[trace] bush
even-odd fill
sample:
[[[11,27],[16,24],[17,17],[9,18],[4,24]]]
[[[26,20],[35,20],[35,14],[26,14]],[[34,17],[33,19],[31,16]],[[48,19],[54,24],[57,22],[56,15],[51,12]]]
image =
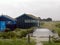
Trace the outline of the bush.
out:
[[[21,30],[19,33],[18,37],[23,38],[21,37],[26,37],[27,33],[27,31],[25,30]]]
[[[15,38],[16,37],[16,33],[15,33],[11,31],[12,32],[3,32],[0,34],[3,39],[8,39]]]
[[[55,25],[56,27],[60,28],[60,23],[59,23]]]
[[[9,28],[5,29],[8,30],[4,32],[0,32],[0,38],[7,39],[15,38],[13,39],[18,38],[27,37],[25,36],[29,33],[33,33],[34,29],[34,28],[27,29],[23,29],[17,28],[13,31],[9,31],[11,30]]]
[[[55,42],[60,42],[60,38],[58,37],[56,38],[51,39]]]

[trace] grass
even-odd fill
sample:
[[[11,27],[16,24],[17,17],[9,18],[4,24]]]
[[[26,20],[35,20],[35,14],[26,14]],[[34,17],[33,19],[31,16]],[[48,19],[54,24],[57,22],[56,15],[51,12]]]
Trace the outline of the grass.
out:
[[[23,29],[17,28],[13,31],[1,32],[0,33],[0,39],[8,39],[15,38],[19,39],[23,37],[26,37],[27,34],[32,33],[33,33],[34,29],[34,27],[27,29]]]
[[[55,25],[57,22],[43,22],[44,24],[40,26],[43,28],[47,28],[51,30],[55,28],[56,28]]]
[[[60,43],[50,42],[52,43],[47,42],[43,42],[43,45],[60,45]]]
[[[36,42],[32,41],[29,43],[28,44],[27,39],[23,38],[21,39],[0,39],[0,45],[35,45],[35,43]]]
[[[0,45],[35,45],[36,44],[34,40],[32,38],[29,44],[28,41],[26,37],[27,34],[32,32],[34,28],[24,29],[16,28],[15,31],[5,32],[0,32]],[[27,31],[28,29],[28,33]]]
[[[60,21],[54,21],[56,22],[51,21],[53,22],[41,22],[44,23],[40,26],[43,28],[47,28],[51,30],[53,30],[59,34],[60,34],[60,28],[55,26],[58,24],[60,24]]]
[[[58,24],[60,24],[60,21],[56,21],[54,22],[42,22],[44,23],[40,26],[43,28],[47,28],[51,30],[53,30],[59,34],[60,36],[60,28],[55,26]],[[51,43],[47,42],[43,42],[42,41],[43,45],[60,45],[60,42],[54,42],[52,41]]]

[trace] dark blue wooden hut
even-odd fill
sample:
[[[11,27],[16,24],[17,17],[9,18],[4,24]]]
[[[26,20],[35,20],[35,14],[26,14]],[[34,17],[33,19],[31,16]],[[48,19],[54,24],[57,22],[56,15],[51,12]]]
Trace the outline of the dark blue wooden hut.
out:
[[[30,14],[24,14],[16,18],[17,22],[16,20],[17,25],[17,28],[24,28],[37,27],[38,25],[38,18]]]
[[[0,24],[0,30],[6,30],[4,29],[8,28],[12,30],[16,28],[16,20],[6,15],[1,15],[0,18],[0,22],[1,26]],[[2,22],[3,22],[3,23],[2,24]],[[3,25],[3,26],[2,27],[2,25]]]

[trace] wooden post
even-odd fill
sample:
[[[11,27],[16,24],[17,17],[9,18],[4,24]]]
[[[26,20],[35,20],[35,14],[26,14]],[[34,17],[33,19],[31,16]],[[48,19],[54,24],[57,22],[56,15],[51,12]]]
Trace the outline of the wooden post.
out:
[[[30,35],[28,33],[28,43],[30,43]]]
[[[28,39],[28,43],[30,43],[30,34],[28,33],[28,38],[27,36]],[[27,31],[28,32],[28,28]]]
[[[51,43],[51,36],[49,34],[49,43]]]

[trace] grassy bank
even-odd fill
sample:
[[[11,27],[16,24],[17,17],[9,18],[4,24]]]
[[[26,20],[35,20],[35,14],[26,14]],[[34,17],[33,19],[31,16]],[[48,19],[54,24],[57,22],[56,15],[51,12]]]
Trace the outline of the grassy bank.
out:
[[[43,45],[60,45],[60,43],[56,43],[52,42],[51,43],[47,42],[43,42]]]
[[[35,43],[33,39],[32,38],[30,43],[28,43],[26,36],[26,35],[33,32],[34,28],[24,29],[17,28],[13,31],[4,32],[0,32],[0,45],[35,45]]]
[[[0,39],[13,39],[11,38],[17,39],[15,38],[19,39],[25,37],[26,37],[27,34],[32,33],[33,33],[34,29],[35,28],[23,29],[17,28],[13,31],[4,32],[0,32]]]
[[[53,30],[59,34],[60,37],[60,21],[55,21],[53,22],[41,22],[41,28],[47,28],[53,31]],[[59,40],[56,42],[54,42],[53,39],[51,43],[47,42],[43,42],[42,41],[43,45],[60,45],[60,42],[58,42]],[[56,40],[55,39],[55,41],[56,41]]]
[[[53,22],[41,22],[41,26],[39,27],[43,28],[47,28],[51,30],[53,30],[59,34],[60,36],[60,25],[59,27],[60,21],[53,21],[55,22],[51,21]],[[57,25],[59,26],[56,26]]]
[[[35,42],[33,40],[29,43],[28,43],[26,38],[23,38],[19,39],[14,39],[16,40],[12,39],[0,39],[0,45],[35,45]]]

